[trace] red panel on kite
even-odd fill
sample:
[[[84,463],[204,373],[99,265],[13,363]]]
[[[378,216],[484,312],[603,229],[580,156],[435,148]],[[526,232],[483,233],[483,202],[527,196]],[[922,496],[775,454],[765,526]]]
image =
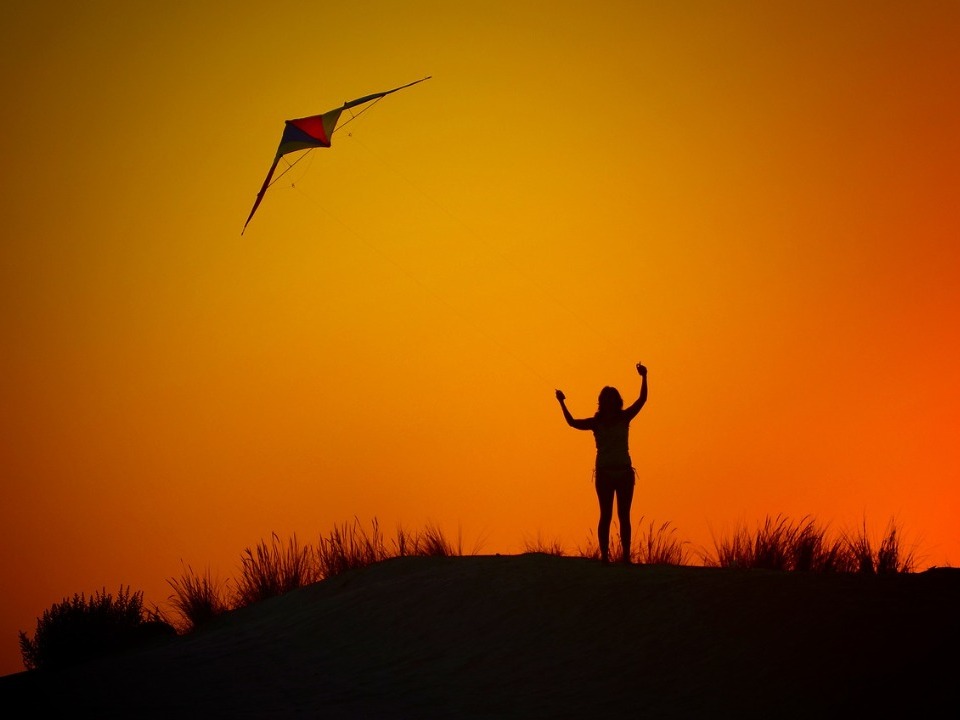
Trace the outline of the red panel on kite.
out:
[[[274,172],[281,158],[287,153],[319,147],[331,147],[331,139],[343,110],[375,100],[428,79],[427,77],[387,91],[364,96],[345,103],[340,107],[319,115],[285,121],[284,131],[272,165],[257,196],[252,209],[244,225],[244,230],[251,220],[271,182]]]
[[[287,153],[312,147],[330,147],[332,135],[343,109],[339,108],[324,114],[286,121],[285,130],[278,149],[278,155],[282,155]]]

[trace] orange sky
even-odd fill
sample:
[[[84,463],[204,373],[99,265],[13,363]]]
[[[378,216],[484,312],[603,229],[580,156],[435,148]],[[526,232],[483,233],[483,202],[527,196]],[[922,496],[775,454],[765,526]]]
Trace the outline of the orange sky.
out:
[[[596,522],[592,437],[565,426],[552,392],[562,387],[574,416],[590,415],[602,385],[617,385],[630,402],[638,390],[635,361],[650,367],[650,400],[633,426],[631,451],[640,476],[633,518],[670,523],[695,546],[712,547],[713,534],[772,515],[812,516],[836,529],[899,521],[926,565],[960,563],[959,337],[960,7],[956,2],[730,3],[594,2],[468,2],[238,3],[226,14],[221,3],[43,2],[7,2],[0,30],[5,107],[0,138],[6,170],[0,202],[0,423],[2,427],[0,674],[22,670],[16,634],[66,595],[128,585],[163,604],[184,563],[235,576],[242,550],[276,533],[309,541],[352,518],[417,528],[433,522],[484,552],[517,552],[538,533],[573,548],[588,542]],[[239,233],[287,120],[427,76],[433,79],[384,99],[272,187],[245,235]]]

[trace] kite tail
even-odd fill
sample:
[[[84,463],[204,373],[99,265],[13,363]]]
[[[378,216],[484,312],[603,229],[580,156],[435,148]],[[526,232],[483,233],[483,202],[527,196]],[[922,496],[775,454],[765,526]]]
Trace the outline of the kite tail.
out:
[[[277,156],[273,162],[260,190],[257,195],[255,201],[248,217],[241,232],[242,235],[257,209],[262,200],[265,193],[270,184],[272,177],[281,157]]]

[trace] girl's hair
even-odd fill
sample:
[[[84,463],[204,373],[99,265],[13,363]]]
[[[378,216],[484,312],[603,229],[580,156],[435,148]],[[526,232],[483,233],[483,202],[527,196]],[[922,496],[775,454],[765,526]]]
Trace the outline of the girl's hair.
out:
[[[607,386],[602,389],[599,395],[597,416],[608,415],[622,411],[623,407],[623,401],[621,396],[617,389],[613,387]]]

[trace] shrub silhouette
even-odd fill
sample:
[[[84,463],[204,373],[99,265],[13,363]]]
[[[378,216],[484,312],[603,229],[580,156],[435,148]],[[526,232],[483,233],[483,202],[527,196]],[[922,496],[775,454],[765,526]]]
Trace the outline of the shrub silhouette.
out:
[[[58,668],[76,664],[132,647],[156,635],[173,635],[176,631],[156,614],[144,611],[141,592],[130,593],[129,587],[125,589],[121,586],[115,598],[104,590],[89,597],[79,594],[55,604],[38,619],[36,631],[32,640],[22,630],[19,634],[23,665],[29,670]]]

